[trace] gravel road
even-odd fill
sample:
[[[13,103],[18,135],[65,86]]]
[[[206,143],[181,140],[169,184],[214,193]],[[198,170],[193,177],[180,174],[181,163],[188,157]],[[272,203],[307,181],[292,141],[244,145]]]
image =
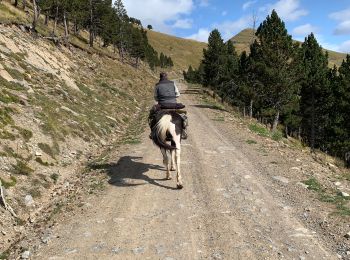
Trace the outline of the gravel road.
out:
[[[148,140],[148,129],[143,133],[141,144],[131,145],[122,155],[110,155],[110,161],[105,167],[109,183],[101,196],[88,198],[87,210],[75,212],[73,217],[58,225],[53,230],[53,235],[48,244],[44,246],[34,255],[34,259],[178,259],[337,259],[336,255],[322,237],[304,224],[296,214],[296,210],[282,199],[276,189],[287,186],[288,180],[282,177],[271,178],[266,176],[264,168],[257,166],[258,156],[252,156],[249,145],[243,144],[238,131],[233,134],[219,119],[208,113],[209,109],[200,103],[195,90],[185,92],[185,86],[181,85],[183,93],[180,101],[186,104],[190,120],[189,138],[182,143],[182,171],[184,186],[183,190],[177,190],[174,171],[172,180],[165,180],[165,172],[160,151]]]

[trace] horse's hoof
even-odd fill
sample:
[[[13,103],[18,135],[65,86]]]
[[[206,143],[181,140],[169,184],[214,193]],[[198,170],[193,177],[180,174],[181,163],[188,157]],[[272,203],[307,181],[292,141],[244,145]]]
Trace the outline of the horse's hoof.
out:
[[[169,170],[172,171],[176,171],[176,168],[173,167]]]
[[[183,185],[181,184],[177,184],[177,189],[182,189],[183,187]]]
[[[171,180],[173,178],[169,177],[166,177],[166,180]]]

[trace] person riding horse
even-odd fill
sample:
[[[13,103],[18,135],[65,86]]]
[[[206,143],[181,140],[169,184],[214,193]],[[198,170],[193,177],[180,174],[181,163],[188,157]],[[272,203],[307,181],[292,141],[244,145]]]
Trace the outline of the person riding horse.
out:
[[[154,91],[154,98],[156,102],[159,102],[151,109],[149,117],[149,123],[151,130],[156,124],[156,114],[163,109],[175,109],[173,110],[183,109],[185,106],[180,103],[177,103],[177,99],[180,95],[180,93],[175,83],[175,82],[168,80],[168,76],[165,72],[161,72],[159,81],[156,85]],[[181,135],[181,139],[187,139],[187,130],[186,128],[188,124],[187,121],[187,116],[184,114],[180,114],[183,120],[183,129]]]

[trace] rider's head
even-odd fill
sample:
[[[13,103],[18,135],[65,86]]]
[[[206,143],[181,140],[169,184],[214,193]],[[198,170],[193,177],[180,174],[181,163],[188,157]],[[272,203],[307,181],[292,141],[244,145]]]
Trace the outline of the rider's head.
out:
[[[161,72],[160,75],[160,80],[164,80],[168,78],[166,77],[168,77],[166,72]]]

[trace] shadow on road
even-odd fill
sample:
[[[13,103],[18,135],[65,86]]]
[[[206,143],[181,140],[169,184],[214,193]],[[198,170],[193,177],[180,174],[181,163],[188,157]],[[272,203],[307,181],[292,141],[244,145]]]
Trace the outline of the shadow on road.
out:
[[[147,164],[142,162],[142,157],[125,156],[121,157],[117,163],[95,164],[90,165],[89,167],[94,170],[101,170],[105,171],[110,178],[108,182],[109,184],[120,187],[128,187],[142,185],[146,183],[133,183],[133,181],[129,182],[128,180],[141,180],[145,181],[150,184],[158,186],[164,188],[174,190],[178,190],[174,187],[167,186],[159,183],[156,181],[165,181],[165,178],[159,179],[152,179],[145,174],[150,170],[155,170],[164,171],[164,168],[158,165],[151,164]]]
[[[201,94],[203,93],[201,89],[197,88],[190,88],[192,89],[187,89],[181,92],[181,94],[186,94],[184,95],[189,94]]]
[[[200,108],[207,108],[215,110],[223,111],[228,112],[227,110],[220,107],[216,105],[202,104],[200,105],[192,105],[192,106]]]

